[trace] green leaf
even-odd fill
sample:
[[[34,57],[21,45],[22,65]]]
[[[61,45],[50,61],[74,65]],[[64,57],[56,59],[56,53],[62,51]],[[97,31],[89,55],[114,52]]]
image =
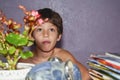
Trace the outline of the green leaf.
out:
[[[7,54],[7,50],[5,49],[1,50],[0,49],[0,54],[5,54],[3,55]]]
[[[0,67],[5,67],[6,66],[5,63],[2,62],[2,60],[0,60]]]
[[[28,31],[24,31],[23,34],[23,35],[27,36],[28,35]]]
[[[6,36],[6,41],[11,44],[17,46],[23,46],[27,44],[28,40],[27,38],[19,34],[11,33]]]
[[[31,46],[35,43],[33,41],[29,40],[27,46]]]
[[[0,50],[3,50],[4,48],[1,42],[0,44]]]
[[[17,49],[13,46],[9,47],[9,51],[8,49],[9,54],[14,54],[14,53],[16,50]]]
[[[33,53],[30,51],[24,51],[26,52],[21,52],[20,56],[22,57],[20,58],[26,59],[33,56]]]
[[[2,43],[0,43],[0,50],[4,50],[2,49],[6,48],[6,45]]]

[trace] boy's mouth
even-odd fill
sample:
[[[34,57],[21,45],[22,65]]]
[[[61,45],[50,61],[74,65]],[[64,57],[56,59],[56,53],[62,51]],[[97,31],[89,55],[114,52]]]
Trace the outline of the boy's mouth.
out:
[[[41,43],[46,44],[50,44],[52,42],[48,41],[44,41]]]

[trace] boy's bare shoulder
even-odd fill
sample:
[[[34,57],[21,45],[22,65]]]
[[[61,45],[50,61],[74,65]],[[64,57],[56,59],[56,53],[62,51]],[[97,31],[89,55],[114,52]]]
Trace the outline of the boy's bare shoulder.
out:
[[[60,48],[56,48],[55,52],[55,56],[56,56],[64,60],[64,61],[69,59],[69,58],[73,57],[71,53],[67,50]]]
[[[56,48],[55,51],[56,54],[63,55],[70,55],[71,53],[67,50],[60,48]]]

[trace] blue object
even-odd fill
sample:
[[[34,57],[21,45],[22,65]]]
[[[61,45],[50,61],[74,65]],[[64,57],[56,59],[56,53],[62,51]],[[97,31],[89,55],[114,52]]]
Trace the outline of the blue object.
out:
[[[70,69],[68,69],[68,72],[71,68],[72,72],[69,72],[68,77],[64,76],[66,75],[65,69],[65,65],[67,61],[65,62],[52,61],[48,61],[37,65],[33,67],[27,75],[26,80],[83,80],[81,78],[81,74],[78,67],[76,66],[78,65],[73,64],[72,67],[73,65],[72,69],[70,66]],[[71,75],[73,79],[68,78],[70,77],[70,76]]]

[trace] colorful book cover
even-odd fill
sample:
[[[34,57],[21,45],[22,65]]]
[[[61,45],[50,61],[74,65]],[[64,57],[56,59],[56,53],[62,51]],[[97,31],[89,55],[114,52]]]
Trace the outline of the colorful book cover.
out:
[[[97,71],[98,70],[89,69],[89,72],[91,76],[96,78],[100,80],[112,80],[114,79],[102,73]],[[96,80],[96,79],[95,78],[95,80]]]
[[[120,70],[119,70],[107,65],[105,65],[93,59],[88,59],[88,63],[89,67],[91,62],[91,64],[94,63],[92,64],[98,64],[98,66],[102,66],[104,69],[115,72],[116,73],[120,74]],[[96,67],[93,65],[93,66],[91,65],[92,67]]]
[[[111,57],[103,55],[91,55],[91,58],[105,65],[110,66],[116,69],[120,70],[120,59],[118,59]]]
[[[94,70],[102,74],[99,74],[99,75],[104,74],[102,75],[103,78],[103,75],[104,75],[104,78],[105,78],[105,76],[107,76],[106,78],[112,78],[107,80],[120,80],[120,74],[117,73],[110,70],[109,69],[99,64],[97,64],[93,62],[90,62],[89,60],[88,65],[89,65],[90,69]],[[106,80],[106,79],[105,79]]]
[[[120,80],[120,59],[112,57],[113,56],[103,55],[91,55],[91,57],[90,55],[91,59],[88,59],[88,65],[91,67],[89,68],[100,73],[99,74],[99,75],[102,75],[103,80],[104,78],[103,79],[103,75],[108,77],[106,78],[112,78],[107,80]],[[95,76],[98,75],[98,74],[99,73],[96,73],[92,71],[90,71],[90,74]]]

